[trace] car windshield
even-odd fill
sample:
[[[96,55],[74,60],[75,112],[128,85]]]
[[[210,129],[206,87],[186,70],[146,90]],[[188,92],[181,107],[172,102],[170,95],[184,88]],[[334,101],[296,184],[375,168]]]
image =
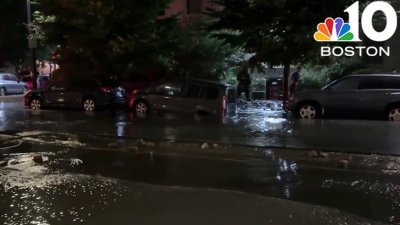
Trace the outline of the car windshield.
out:
[[[0,225],[157,225],[161,224],[190,225],[400,225],[400,33],[400,0],[341,0],[329,1],[307,0],[68,0],[0,0],[1,17],[0,30]]]

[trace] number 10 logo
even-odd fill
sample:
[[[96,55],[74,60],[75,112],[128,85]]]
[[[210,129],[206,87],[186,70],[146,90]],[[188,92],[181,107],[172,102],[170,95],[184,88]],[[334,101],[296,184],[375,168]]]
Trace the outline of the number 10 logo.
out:
[[[395,10],[389,3],[381,1],[375,1],[366,7],[362,14],[361,20],[361,24],[364,34],[370,39],[377,42],[382,42],[391,38],[397,30],[397,15]],[[359,37],[359,2],[357,1],[345,10],[349,15],[349,22],[345,24],[343,19],[339,17],[335,19],[331,18],[327,18],[324,23],[320,23],[317,27],[318,31],[314,35],[314,40],[321,42],[358,42],[362,40]],[[381,31],[376,31],[373,25],[373,15],[379,11],[380,11],[386,16],[386,27]]]

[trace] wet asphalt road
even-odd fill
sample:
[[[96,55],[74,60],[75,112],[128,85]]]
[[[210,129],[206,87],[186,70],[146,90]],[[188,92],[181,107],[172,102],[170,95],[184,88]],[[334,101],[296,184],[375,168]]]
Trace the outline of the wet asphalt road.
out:
[[[126,140],[104,147],[103,143],[110,143],[111,139],[99,139],[95,136],[57,135],[24,132],[15,134],[23,144],[11,149],[9,153],[26,151],[26,153],[16,153],[0,158],[0,224],[116,224],[160,224],[276,224],[383,224],[400,224],[400,170],[398,157],[352,155],[339,153],[328,153],[323,157],[313,157],[307,152],[278,149],[258,149],[225,145],[220,145],[202,149],[198,143],[162,142],[153,143],[134,140]]]
[[[398,141],[395,136],[400,125],[383,121],[337,120],[301,121],[284,114],[274,102],[258,103],[241,108],[237,114],[223,119],[204,116],[165,114],[156,114],[146,118],[139,118],[123,110],[104,110],[89,114],[76,110],[44,110],[37,112],[25,109],[21,103],[21,97],[0,98],[0,137],[7,143],[0,143],[0,198],[0,224],[133,224],[259,224],[400,224],[400,157],[368,155],[353,155],[345,153],[320,153],[309,150],[313,148],[397,154]],[[307,151],[295,151],[265,146],[307,148]],[[243,147],[231,144],[250,145],[254,147]],[[163,142],[147,142],[157,140],[171,140]],[[203,148],[204,142],[211,144]],[[228,144],[213,145],[215,142]]]
[[[87,134],[122,137],[131,137],[149,139],[168,139],[241,144],[255,146],[269,146],[290,147],[312,149],[318,149],[400,155],[400,140],[398,136],[400,132],[400,123],[393,123],[385,121],[373,120],[329,119],[312,121],[298,120],[280,110],[278,102],[248,104],[240,108],[237,114],[223,119],[205,116],[192,115],[160,114],[154,114],[146,118],[139,118],[124,110],[103,110],[88,114],[79,110],[69,109],[53,109],[34,112],[23,107],[21,97],[8,96],[0,98],[0,131],[15,130],[31,130],[50,131],[58,133]]]

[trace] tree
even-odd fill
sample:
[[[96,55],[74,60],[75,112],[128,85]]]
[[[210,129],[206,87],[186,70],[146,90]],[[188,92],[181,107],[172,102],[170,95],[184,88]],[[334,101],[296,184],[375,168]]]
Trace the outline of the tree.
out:
[[[195,26],[183,29],[177,28],[178,37],[175,41],[176,47],[173,48],[173,55],[171,63],[173,64],[173,69],[172,73],[176,76],[183,77],[189,77],[206,79],[219,80],[225,78],[229,69],[238,65],[239,60],[235,55],[241,50],[233,47],[231,45],[215,37],[208,33],[198,25]]]
[[[339,58],[332,63],[326,64],[314,64],[310,62],[305,64],[302,72],[302,76],[301,89],[320,89],[328,84],[333,81],[347,75],[354,73],[354,72],[366,69],[366,65],[362,61],[360,57],[354,57],[350,58]]]
[[[151,1],[147,0],[67,0],[38,0],[38,10],[35,14],[36,34],[44,42],[55,46],[59,45],[60,62],[61,68],[60,73],[65,76],[84,75],[91,76],[120,75],[121,71],[125,71],[134,65],[151,64],[160,59],[164,54],[168,55],[168,52],[161,52],[162,49],[166,49],[169,44],[168,39],[164,39],[168,30],[173,27],[175,22],[173,18],[163,20],[157,19],[158,14],[166,7],[170,0]]]
[[[217,36],[227,40],[236,45],[243,46],[247,52],[256,53],[249,61],[250,65],[254,66],[259,63],[263,62],[272,65],[284,65],[284,99],[287,100],[290,65],[307,61],[314,58],[319,57],[318,44],[314,41],[313,37],[317,24],[324,21],[328,17],[346,16],[343,11],[348,5],[349,7],[354,0],[323,1],[317,0],[216,0],[216,3],[224,6],[221,11],[216,10],[211,11],[211,15],[216,19],[209,28],[218,31]]]
[[[0,25],[0,66],[2,66],[5,62],[9,62],[16,65],[22,60],[24,60],[26,56],[28,51],[27,40],[27,30],[26,23],[27,19],[26,6],[26,0],[2,0],[0,3],[1,15],[3,19]]]

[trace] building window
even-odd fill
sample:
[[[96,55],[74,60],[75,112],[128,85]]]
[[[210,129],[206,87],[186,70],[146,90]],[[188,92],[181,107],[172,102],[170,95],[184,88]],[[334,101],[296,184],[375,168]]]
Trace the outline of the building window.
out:
[[[187,14],[192,14],[201,13],[202,11],[202,0],[187,0]]]

